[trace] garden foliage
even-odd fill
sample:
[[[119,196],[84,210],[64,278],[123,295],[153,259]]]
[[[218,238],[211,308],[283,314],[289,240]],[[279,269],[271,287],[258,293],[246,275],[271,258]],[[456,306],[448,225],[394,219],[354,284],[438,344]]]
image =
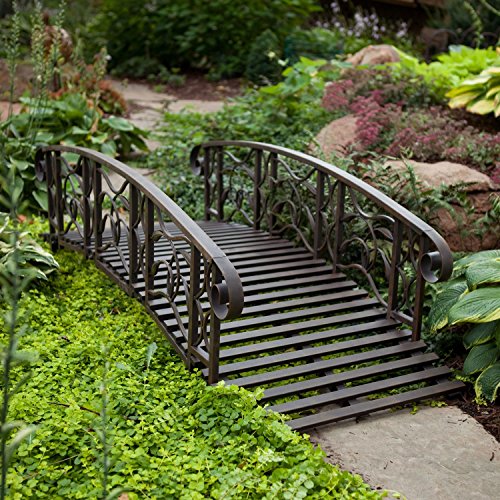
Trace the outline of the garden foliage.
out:
[[[500,250],[491,250],[470,255],[455,262],[453,279],[442,286],[442,290],[437,296],[428,318],[430,329],[434,332],[449,325],[472,324],[463,338],[464,345],[469,352],[462,369],[467,376],[479,374],[475,383],[477,398],[495,401],[500,383]]]
[[[139,303],[127,296],[82,257],[62,252],[57,255],[62,270],[45,285],[30,291],[20,301],[20,313],[30,313],[28,328],[22,340],[23,348],[38,352],[38,359],[33,367],[33,375],[12,403],[11,416],[39,426],[36,435],[21,445],[9,476],[10,498],[98,498],[102,490],[103,462],[103,430],[106,434],[108,463],[107,488],[123,487],[131,500],[139,498],[173,498],[186,499],[219,498],[380,498],[359,478],[325,463],[323,452],[282,423],[283,418],[256,405],[256,395],[236,387],[207,387],[199,374],[188,372]],[[107,366],[106,381],[106,423],[103,429],[103,365]],[[14,375],[21,378],[24,372],[20,368]]]

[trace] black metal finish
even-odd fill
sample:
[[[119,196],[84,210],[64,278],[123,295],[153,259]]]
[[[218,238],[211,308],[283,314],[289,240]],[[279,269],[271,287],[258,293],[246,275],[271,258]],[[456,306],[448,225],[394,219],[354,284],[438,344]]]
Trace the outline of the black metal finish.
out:
[[[273,410],[301,417],[290,422],[293,428],[302,429],[457,390],[462,384],[447,381],[448,368],[433,368],[436,358],[419,339],[424,283],[450,277],[452,261],[448,246],[432,228],[366,183],[331,165],[298,152],[257,142],[211,142],[192,150],[192,165],[204,177],[206,221],[195,223],[155,185],[121,163],[87,149],[68,147],[46,147],[37,154],[37,172],[48,183],[50,235],[53,248],[64,247],[82,252],[132,296],[139,298],[190,369],[197,366],[210,384],[222,379],[228,384],[264,388],[264,399]],[[389,291],[385,297],[376,285],[385,278]],[[110,171],[120,175],[120,186],[112,185]],[[396,388],[403,392],[395,397],[384,393]],[[376,393],[381,399],[359,403]],[[235,151],[245,152],[237,158]]]

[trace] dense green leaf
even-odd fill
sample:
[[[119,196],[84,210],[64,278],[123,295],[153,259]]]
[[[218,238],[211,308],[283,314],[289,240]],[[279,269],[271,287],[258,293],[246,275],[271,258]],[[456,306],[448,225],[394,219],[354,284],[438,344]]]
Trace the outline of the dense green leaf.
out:
[[[494,250],[490,250],[478,252],[471,253],[471,254],[456,261],[454,265],[454,271],[460,270],[467,267],[473,263],[488,261],[494,259],[500,258],[500,249],[496,249]]]
[[[448,322],[448,316],[451,308],[456,304],[459,299],[467,290],[467,285],[465,280],[459,279],[447,283],[437,297],[433,304],[428,316],[428,321],[429,329],[434,332],[444,327]]]
[[[497,398],[499,387],[500,389],[500,362],[497,362],[482,372],[476,381],[475,385],[476,393],[481,396],[492,402]]]
[[[500,319],[500,287],[488,287],[477,289],[464,295],[449,311],[448,320],[451,325],[465,322],[480,323],[488,322]]]
[[[500,256],[499,258],[487,260],[470,265],[466,270],[465,275],[469,289],[474,289],[483,284],[492,284],[496,283],[500,284]]]
[[[472,348],[464,362],[463,371],[467,374],[473,374],[483,370],[495,363],[500,355],[496,342],[490,342],[490,343],[478,345]]]
[[[500,329],[500,321],[492,321],[494,322],[482,323],[474,325],[471,330],[465,334],[463,340],[464,346],[468,349],[474,346],[485,343],[491,340],[495,339],[497,329]]]

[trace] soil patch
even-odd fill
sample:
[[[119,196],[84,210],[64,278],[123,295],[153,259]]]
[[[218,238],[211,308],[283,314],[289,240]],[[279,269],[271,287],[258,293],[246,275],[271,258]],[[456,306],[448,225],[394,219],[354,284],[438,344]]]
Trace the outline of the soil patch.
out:
[[[480,405],[475,402],[475,392],[472,384],[467,383],[466,388],[459,396],[452,398],[447,398],[447,403],[456,405],[466,413],[473,417],[479,423],[500,443],[500,404],[496,403],[491,403],[487,405]],[[455,370],[462,370],[464,359],[463,357],[456,356],[445,361],[446,365]]]
[[[243,79],[239,78],[226,79],[215,82],[207,80],[205,75],[201,73],[187,73],[185,76],[185,81],[183,85],[179,86],[165,85],[164,91],[174,96],[178,99],[193,99],[209,101],[217,101],[236,97],[242,94],[245,87]]]

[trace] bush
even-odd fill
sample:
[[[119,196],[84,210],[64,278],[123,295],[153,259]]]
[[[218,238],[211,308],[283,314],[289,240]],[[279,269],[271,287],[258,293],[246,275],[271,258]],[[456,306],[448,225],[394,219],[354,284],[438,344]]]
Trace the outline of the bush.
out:
[[[284,499],[289,498],[380,498],[381,494],[370,489],[361,479],[326,463],[323,452],[282,423],[282,417],[257,406],[255,394],[236,387],[208,387],[198,373],[189,373],[140,303],[128,297],[89,262],[75,254],[59,252],[61,272],[46,285],[25,295],[20,303],[20,314],[30,312],[29,328],[22,340],[22,348],[38,352],[38,360],[32,366],[33,375],[11,403],[11,417],[39,425],[35,436],[21,445],[8,477],[11,499],[103,498],[103,443],[99,436],[106,435],[109,457],[108,488],[121,487],[128,491],[128,498],[177,498],[181,499],[226,498]],[[107,425],[101,421],[103,372],[106,363]]]
[[[280,79],[282,68],[280,64],[281,50],[279,39],[271,30],[266,30],[255,40],[251,47],[248,55],[247,64],[245,75],[248,80],[259,85],[267,85],[277,83]]]
[[[214,76],[224,76],[244,73],[248,54],[252,44],[265,30],[271,29],[281,41],[290,30],[304,22],[317,7],[313,0],[257,0],[250,2],[243,0],[215,0],[208,2],[204,0],[159,0],[153,3],[139,2],[132,0],[104,0],[100,12],[87,28],[100,39],[106,39],[108,51],[112,57],[111,65],[118,70],[123,69],[130,58],[142,57],[150,61],[156,61],[166,67],[201,68],[210,70]]]

